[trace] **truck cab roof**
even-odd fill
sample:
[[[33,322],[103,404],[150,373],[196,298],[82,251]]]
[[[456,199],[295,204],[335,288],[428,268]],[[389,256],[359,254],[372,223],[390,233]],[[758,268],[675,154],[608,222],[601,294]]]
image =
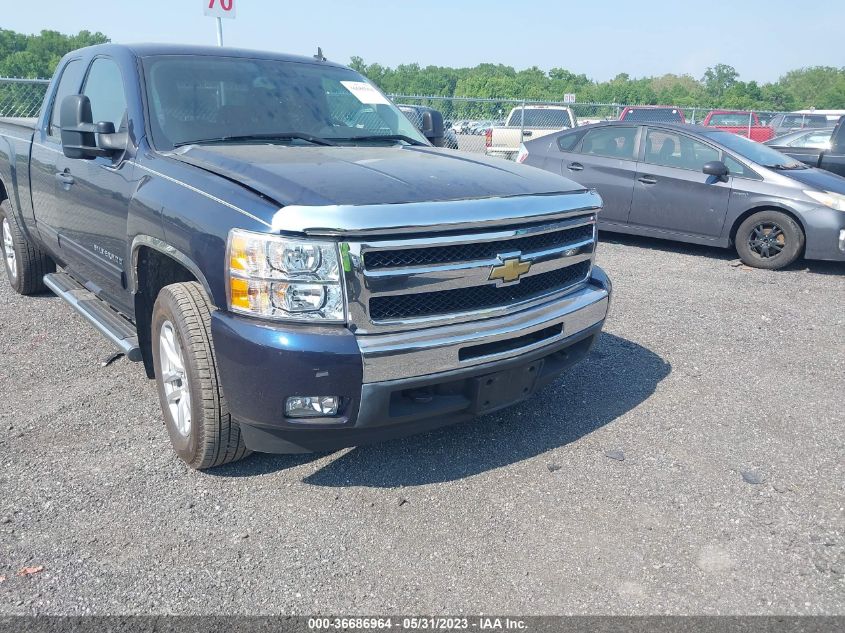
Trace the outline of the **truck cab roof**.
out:
[[[335,62],[318,60],[310,56],[304,56],[257,50],[239,48],[161,43],[148,43],[118,44],[108,43],[75,50],[67,55],[77,57],[82,53],[88,56],[130,54],[136,57],[146,57],[164,55],[185,55],[219,57],[228,57],[275,60],[280,61],[320,64],[342,68],[347,66]]]

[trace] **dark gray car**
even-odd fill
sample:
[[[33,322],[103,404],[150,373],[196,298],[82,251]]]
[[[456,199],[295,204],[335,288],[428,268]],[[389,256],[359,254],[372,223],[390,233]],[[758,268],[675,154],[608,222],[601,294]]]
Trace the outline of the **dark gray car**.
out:
[[[597,189],[605,203],[599,218],[599,229],[726,247],[734,246],[744,263],[756,267],[774,269],[786,266],[803,254],[806,258],[845,261],[845,178],[809,167],[773,149],[728,132],[687,125],[605,122],[549,135],[523,144],[517,161],[569,177],[584,186]]]
[[[831,126],[831,124],[825,115],[818,114],[794,113],[784,113],[775,115],[769,122],[768,126],[772,128],[775,136],[780,136],[793,131],[808,129],[819,129]]]

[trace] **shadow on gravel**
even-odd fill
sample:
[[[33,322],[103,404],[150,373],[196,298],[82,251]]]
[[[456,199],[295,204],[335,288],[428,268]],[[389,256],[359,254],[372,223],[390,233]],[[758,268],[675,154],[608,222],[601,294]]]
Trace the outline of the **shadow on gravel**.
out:
[[[705,257],[726,262],[738,260],[736,250],[703,245],[693,244],[655,238],[602,231],[600,235],[600,242],[638,247],[656,251],[660,251]],[[797,261],[781,270],[772,271],[760,269],[755,269],[761,273],[774,275],[784,272],[806,272],[825,275],[845,275],[845,261],[841,262],[808,260],[799,257]]]
[[[628,340],[604,333],[590,356],[532,399],[511,408],[467,423],[446,427],[424,434],[351,450],[304,480],[313,485],[334,487],[355,486],[382,487],[413,486],[460,479],[537,456],[547,451],[570,443],[615,420],[647,399],[671,370],[671,366],[653,352]],[[271,465],[260,463],[265,459],[275,462],[276,458],[259,457],[250,460],[258,474]]]

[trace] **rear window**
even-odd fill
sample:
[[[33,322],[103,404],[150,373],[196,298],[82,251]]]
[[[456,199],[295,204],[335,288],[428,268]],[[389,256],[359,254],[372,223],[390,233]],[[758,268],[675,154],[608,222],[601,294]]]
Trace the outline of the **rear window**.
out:
[[[529,128],[572,128],[573,124],[568,111],[556,109],[534,109],[526,108],[524,116],[524,127]],[[508,124],[510,126],[523,126],[522,109],[516,109],[511,115]]]
[[[665,123],[680,122],[684,121],[680,110],[673,108],[634,108],[627,111],[624,115],[623,120],[633,122],[661,122]]]
[[[713,114],[710,118],[708,124],[710,126],[728,127],[747,126],[749,123],[756,124],[754,118],[747,113],[721,113],[719,114]]]

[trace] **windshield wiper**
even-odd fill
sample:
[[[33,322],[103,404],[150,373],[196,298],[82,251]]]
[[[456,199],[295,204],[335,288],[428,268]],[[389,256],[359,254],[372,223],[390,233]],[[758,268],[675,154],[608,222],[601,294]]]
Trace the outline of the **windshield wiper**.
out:
[[[342,138],[332,137],[332,140],[337,141],[349,142],[360,141],[366,142],[381,141],[403,141],[411,145],[418,146],[426,146],[427,144],[408,136],[399,134],[381,135],[376,134],[374,135],[366,135]]]
[[[808,167],[802,163],[791,163],[789,164],[783,164],[765,165],[763,166],[771,169],[782,170],[804,169]]]
[[[265,134],[234,135],[188,141],[177,143],[173,147],[178,147],[195,144],[204,144],[247,141],[278,140],[303,140],[317,145],[328,146],[336,145],[330,140],[305,133],[295,132],[287,132],[283,133]]]

